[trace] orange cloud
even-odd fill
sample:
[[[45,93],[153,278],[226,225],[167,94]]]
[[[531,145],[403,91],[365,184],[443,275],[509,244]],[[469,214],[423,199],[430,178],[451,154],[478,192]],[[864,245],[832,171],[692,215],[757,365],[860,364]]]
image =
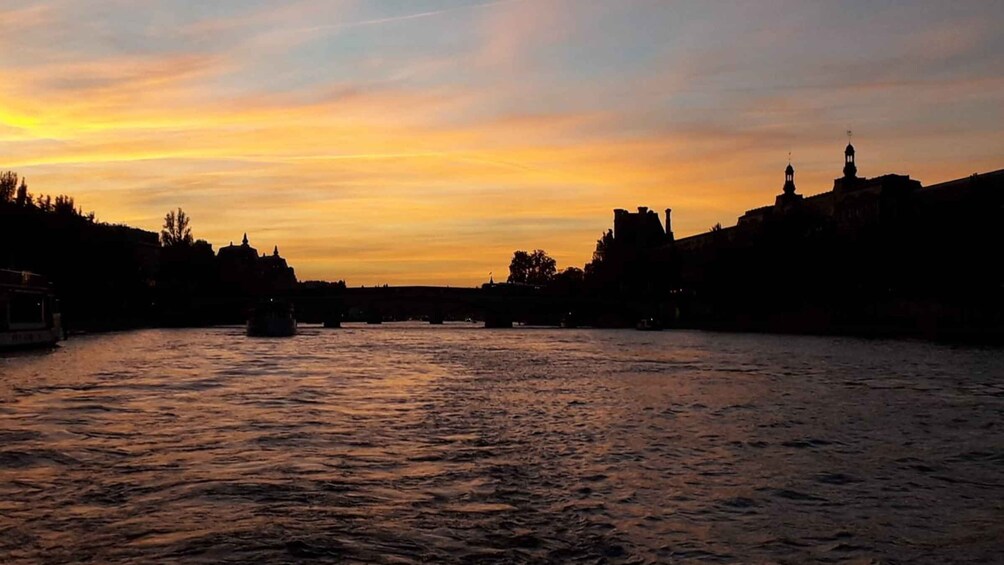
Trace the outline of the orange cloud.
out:
[[[787,152],[794,152],[798,190],[809,194],[827,190],[839,172],[844,129],[859,130],[862,174],[905,172],[930,182],[1000,167],[1001,78],[989,72],[944,76],[905,71],[882,76],[888,61],[839,60],[829,65],[793,58],[786,66],[804,69],[773,81],[748,74],[746,55],[714,42],[682,54],[668,50],[635,69],[608,68],[609,77],[574,72],[589,61],[562,61],[563,67],[547,67],[541,54],[566,43],[587,46],[571,3],[510,1],[419,12],[374,10],[369,3],[303,1],[154,28],[137,40],[148,49],[117,49],[101,43],[77,51],[37,41],[23,47],[34,56],[0,68],[0,166],[25,173],[33,192],[69,193],[101,219],[157,230],[166,211],[181,205],[191,214],[196,235],[222,246],[247,231],[260,250],[277,244],[302,278],[345,279],[351,284],[409,283],[470,285],[485,281],[490,270],[503,277],[513,250],[543,247],[564,267],[586,263],[599,234],[609,226],[612,207],[672,207],[677,236],[703,232],[715,222],[730,223],[745,210],[771,201],[778,192]],[[56,29],[85,41],[63,11],[43,6],[0,12],[6,26],[30,26],[42,37]],[[940,64],[985,45],[985,36],[965,39],[947,27],[928,35],[941,48],[916,65]],[[586,8],[594,20],[617,15],[619,7]],[[754,34],[749,41],[769,46],[776,38]],[[349,64],[327,58],[355,51]],[[16,39],[8,32],[0,43],[6,52]],[[417,34],[400,40],[383,30]],[[287,60],[296,73],[274,65]]]

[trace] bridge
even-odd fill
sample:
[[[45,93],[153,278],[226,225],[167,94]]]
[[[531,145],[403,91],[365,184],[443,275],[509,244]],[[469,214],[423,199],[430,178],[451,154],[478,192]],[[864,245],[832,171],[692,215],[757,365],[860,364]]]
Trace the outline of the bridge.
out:
[[[376,322],[419,319],[437,323],[446,320],[483,320],[487,326],[504,327],[517,323],[544,325],[575,324],[575,319],[590,309],[595,309],[595,302],[580,298],[554,295],[541,288],[525,285],[496,284],[475,288],[423,286],[391,286],[375,287],[299,289],[287,297],[295,304],[298,320],[309,323],[326,323],[336,321]]]

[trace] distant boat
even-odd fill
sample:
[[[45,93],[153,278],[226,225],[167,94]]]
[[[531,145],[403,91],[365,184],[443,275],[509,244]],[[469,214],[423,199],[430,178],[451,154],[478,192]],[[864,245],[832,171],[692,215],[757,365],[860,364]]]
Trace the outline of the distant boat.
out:
[[[51,346],[63,339],[64,335],[55,297],[46,280],[41,276],[27,272],[0,270],[0,350],[4,350]]]
[[[247,335],[251,337],[288,337],[297,334],[297,325],[292,304],[283,300],[270,299],[261,302],[251,310],[247,323]]]
[[[660,321],[654,318],[643,318],[637,322],[636,329],[640,331],[660,331],[663,329],[662,325]]]

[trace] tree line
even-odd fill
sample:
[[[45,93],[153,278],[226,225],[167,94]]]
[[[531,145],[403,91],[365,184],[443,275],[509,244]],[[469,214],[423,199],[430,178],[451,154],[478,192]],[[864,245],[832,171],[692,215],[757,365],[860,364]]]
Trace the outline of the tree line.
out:
[[[67,215],[77,216],[93,222],[95,218],[94,212],[84,213],[76,205],[73,197],[62,194],[55,196],[40,194],[36,196],[29,192],[26,178],[12,171],[0,172],[0,205],[12,206],[23,209],[33,209],[43,212]]]
[[[530,252],[519,250],[515,251],[509,267],[508,283],[537,286],[548,286],[561,283],[572,284],[577,284],[582,282],[584,278],[584,271],[576,267],[570,267],[558,272],[556,260],[551,257],[542,249],[536,249]]]

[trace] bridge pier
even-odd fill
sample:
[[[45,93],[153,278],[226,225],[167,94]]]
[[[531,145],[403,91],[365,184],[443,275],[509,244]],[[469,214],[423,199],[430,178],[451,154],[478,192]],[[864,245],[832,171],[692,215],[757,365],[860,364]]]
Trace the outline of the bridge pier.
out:
[[[485,315],[484,328],[513,328],[513,318],[510,312],[488,311]]]

